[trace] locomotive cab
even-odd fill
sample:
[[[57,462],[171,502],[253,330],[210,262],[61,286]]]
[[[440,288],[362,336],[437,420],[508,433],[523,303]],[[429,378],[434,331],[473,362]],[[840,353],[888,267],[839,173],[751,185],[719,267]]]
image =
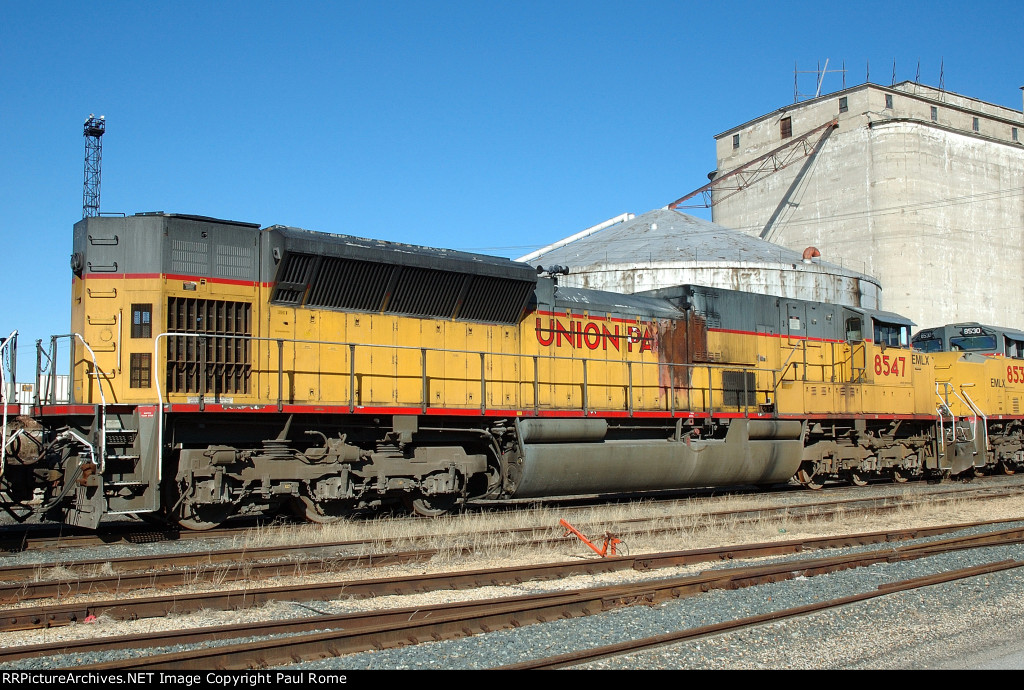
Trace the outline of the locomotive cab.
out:
[[[1008,328],[986,325],[974,322],[968,322],[923,329],[914,335],[912,342],[914,349],[923,352],[970,352],[986,355],[996,355],[1016,359],[1024,359],[1024,332]]]

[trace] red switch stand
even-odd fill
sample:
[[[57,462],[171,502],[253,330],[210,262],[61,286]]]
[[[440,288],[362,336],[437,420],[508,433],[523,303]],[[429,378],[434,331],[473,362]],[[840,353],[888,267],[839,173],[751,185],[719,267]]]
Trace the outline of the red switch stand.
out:
[[[607,557],[609,548],[611,549],[610,556],[616,556],[616,545],[622,543],[621,540],[614,536],[609,532],[605,532],[605,539],[603,547],[599,549],[579,531],[563,519],[559,522],[567,531],[565,535],[574,534],[597,554],[602,557]]]

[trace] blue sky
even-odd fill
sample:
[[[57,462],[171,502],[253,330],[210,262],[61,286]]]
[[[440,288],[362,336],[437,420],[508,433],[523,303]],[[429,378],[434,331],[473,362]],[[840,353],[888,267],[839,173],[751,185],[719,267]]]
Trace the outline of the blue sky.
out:
[[[354,2],[19,2],[0,0],[0,104],[6,128],[0,139],[0,207],[3,211],[0,332],[21,331],[20,379],[31,378],[34,340],[69,330],[71,227],[82,216],[83,120],[91,113],[105,115],[101,197],[102,212],[168,211],[274,224],[515,257],[623,212],[642,213],[666,204],[705,183],[715,164],[713,135],[793,101],[794,68],[845,67],[847,87],[865,82],[886,83],[911,79],[937,87],[942,63],[945,89],[1018,109],[1023,102],[1022,13],[1012,2],[857,2],[834,9],[820,3],[769,2]],[[828,74],[822,92],[841,89],[842,75]],[[813,75],[801,75],[800,92],[814,91]]]

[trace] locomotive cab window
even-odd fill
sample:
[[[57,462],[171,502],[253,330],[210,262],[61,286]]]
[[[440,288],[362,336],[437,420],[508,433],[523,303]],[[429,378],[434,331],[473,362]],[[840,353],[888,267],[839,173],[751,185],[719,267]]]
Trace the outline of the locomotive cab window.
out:
[[[983,351],[992,352],[996,351],[996,340],[994,336],[987,334],[971,335],[952,337],[950,339],[951,350],[958,351]]]
[[[930,334],[926,337],[922,337],[919,335],[913,342],[913,348],[918,351],[927,353],[932,352],[938,352],[943,351],[943,342],[941,338],[934,337]]]
[[[1005,336],[1005,354],[1007,357],[1019,359],[1024,358],[1024,341]]]
[[[904,325],[883,323],[876,320],[874,323],[874,339],[875,343],[891,347],[900,347],[907,348],[910,341],[908,327]]]
[[[862,329],[862,320],[858,317],[853,317],[846,319],[846,341],[859,341],[863,340]]]
[[[152,333],[152,328],[151,324],[152,318],[152,304],[132,304],[131,338],[150,338]]]

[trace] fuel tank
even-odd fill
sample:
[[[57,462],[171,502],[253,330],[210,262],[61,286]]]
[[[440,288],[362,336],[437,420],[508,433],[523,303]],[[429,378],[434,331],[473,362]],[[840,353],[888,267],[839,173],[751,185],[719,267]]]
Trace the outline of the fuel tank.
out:
[[[802,460],[804,425],[799,421],[733,419],[725,438],[706,440],[621,440],[604,438],[607,425],[601,420],[557,420],[547,424],[541,420],[532,420],[522,435],[522,461],[519,477],[512,495],[523,498],[543,496],[691,488],[746,484],[767,484],[787,482],[796,472]]]

